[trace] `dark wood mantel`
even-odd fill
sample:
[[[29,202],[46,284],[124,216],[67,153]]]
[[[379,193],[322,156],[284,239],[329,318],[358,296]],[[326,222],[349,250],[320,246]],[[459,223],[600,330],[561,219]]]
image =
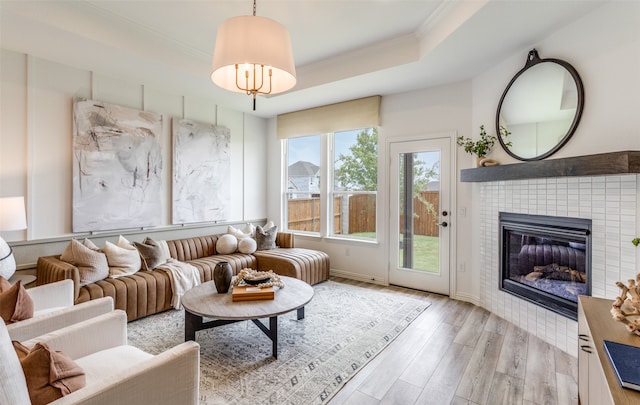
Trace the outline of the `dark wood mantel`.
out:
[[[507,180],[514,180],[574,176],[592,176],[640,173],[640,151],[621,151],[615,152],[547,160],[533,161],[513,164],[474,168],[460,170],[460,182],[485,182]]]

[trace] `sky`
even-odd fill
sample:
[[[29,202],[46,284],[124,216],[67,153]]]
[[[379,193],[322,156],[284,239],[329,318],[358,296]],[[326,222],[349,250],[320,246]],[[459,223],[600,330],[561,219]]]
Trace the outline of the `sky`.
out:
[[[320,136],[313,137],[291,138],[288,141],[288,164],[290,165],[298,161],[306,161],[320,166]],[[336,156],[342,155],[350,155],[349,146],[354,143],[360,130],[349,131],[343,132],[335,138],[335,146]]]
[[[288,138],[288,165],[301,161],[306,161],[314,164],[320,166],[320,136],[312,137]],[[340,132],[340,135],[335,137],[335,156],[342,154],[347,156],[351,155],[349,147],[355,143],[357,136],[361,131],[359,130]],[[416,158],[426,163],[426,168],[429,169],[439,160],[439,153],[422,152]]]

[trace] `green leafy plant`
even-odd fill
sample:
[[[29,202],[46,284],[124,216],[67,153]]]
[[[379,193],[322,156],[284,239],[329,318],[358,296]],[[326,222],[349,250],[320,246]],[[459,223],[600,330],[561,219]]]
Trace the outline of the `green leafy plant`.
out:
[[[463,147],[466,153],[475,155],[480,158],[485,156],[490,152],[498,138],[493,135],[488,135],[483,124],[480,127],[480,138],[476,142],[472,139],[461,136],[457,138],[457,144]],[[506,146],[511,146],[511,142],[505,142],[506,137],[511,134],[504,126],[500,126],[500,135],[502,138]]]
[[[631,242],[635,245],[633,246],[638,246],[640,243],[640,237],[638,237],[634,238]]]

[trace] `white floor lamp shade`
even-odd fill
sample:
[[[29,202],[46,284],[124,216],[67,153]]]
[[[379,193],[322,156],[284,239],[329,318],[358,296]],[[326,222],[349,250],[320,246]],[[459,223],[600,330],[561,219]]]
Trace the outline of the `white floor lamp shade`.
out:
[[[26,223],[26,217],[24,201],[24,197],[4,197],[0,199],[0,231],[5,231],[22,230],[27,228]],[[15,273],[16,267],[16,263],[11,248],[4,239],[0,237],[0,276],[8,279]]]

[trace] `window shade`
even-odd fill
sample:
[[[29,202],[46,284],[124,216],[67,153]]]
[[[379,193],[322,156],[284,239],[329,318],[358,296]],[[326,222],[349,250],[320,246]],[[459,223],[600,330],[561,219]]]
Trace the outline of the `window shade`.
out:
[[[380,95],[349,101],[278,115],[277,120],[277,135],[279,139],[284,139],[295,137],[373,127],[380,126]]]

